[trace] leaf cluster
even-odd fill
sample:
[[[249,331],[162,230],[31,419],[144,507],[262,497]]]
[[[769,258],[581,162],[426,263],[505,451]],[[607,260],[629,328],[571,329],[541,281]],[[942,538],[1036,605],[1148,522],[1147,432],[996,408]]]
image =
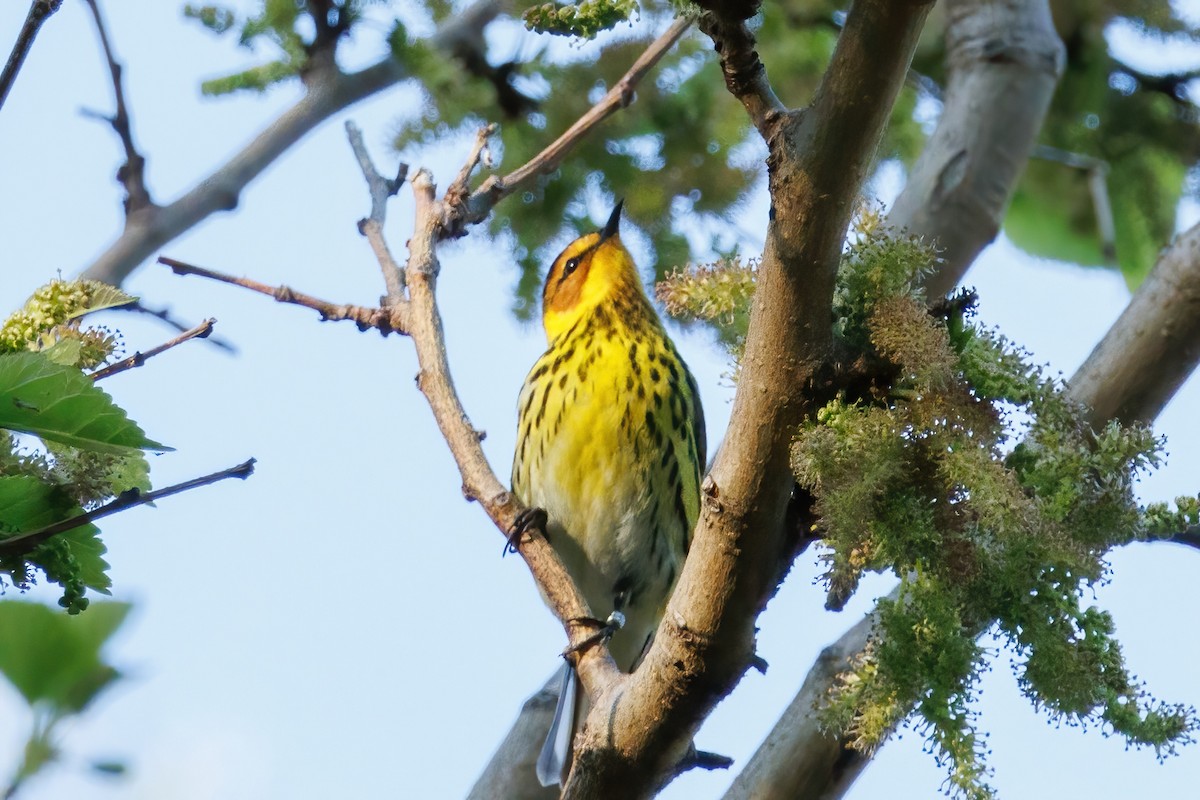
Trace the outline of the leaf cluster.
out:
[[[57,280],[36,291],[24,307],[0,325],[0,542],[79,515],[130,489],[149,490],[149,470],[143,449],[168,449],[148,438],[86,373],[113,356],[118,339],[105,329],[81,327],[80,318],[89,312],[129,303],[134,299],[109,286],[94,282]],[[64,588],[60,604],[73,614],[88,607],[87,588],[107,595],[111,584],[97,527],[87,522],[20,553],[0,549],[0,589],[5,582],[25,590],[39,573]]]
[[[530,6],[521,14],[527,29],[541,33],[578,37],[590,40],[603,31],[611,30],[620,23],[628,21],[638,7],[636,0],[584,0],[577,4],[558,5],[554,3]]]
[[[881,600],[871,645],[835,688],[822,712],[829,728],[848,733],[854,746],[869,752],[915,709],[920,726],[949,770],[949,784],[962,797],[988,798],[987,771],[971,705],[972,690],[985,658],[976,638],[991,629],[1011,646],[1022,690],[1036,706],[1069,723],[1094,723],[1163,754],[1192,739],[1194,711],[1153,701],[1127,672],[1108,612],[1080,603],[1086,591],[1106,579],[1105,552],[1200,511],[1200,504],[1183,501],[1179,513],[1139,508],[1133,490],[1137,476],[1158,463],[1163,443],[1147,429],[1110,424],[1096,432],[1059,382],[1046,377],[1025,352],[970,319],[970,303],[950,303],[944,317],[932,316],[915,287],[921,269],[920,244],[875,234],[850,247],[838,276],[837,332],[848,347],[892,367],[894,379],[868,397],[835,399],[799,430],[791,462],[798,482],[812,493],[823,539],[830,607],[841,607],[865,571],[891,572],[901,580],[898,598]]]
[[[740,360],[749,323],[750,300],[754,292],[757,261],[753,260],[742,262],[735,258],[728,258],[709,264],[674,270],[656,285],[656,296],[668,314],[682,321],[702,321],[710,325],[717,333],[720,340],[736,359]]]

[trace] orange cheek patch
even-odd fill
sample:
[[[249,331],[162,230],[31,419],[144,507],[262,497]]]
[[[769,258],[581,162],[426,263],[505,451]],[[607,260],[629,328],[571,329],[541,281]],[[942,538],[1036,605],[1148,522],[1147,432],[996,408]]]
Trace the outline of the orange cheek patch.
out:
[[[588,259],[570,276],[564,281],[559,281],[557,271],[551,274],[550,279],[553,283],[548,282],[545,300],[545,311],[560,313],[568,311],[575,307],[579,302],[582,290],[591,268],[591,259]]]

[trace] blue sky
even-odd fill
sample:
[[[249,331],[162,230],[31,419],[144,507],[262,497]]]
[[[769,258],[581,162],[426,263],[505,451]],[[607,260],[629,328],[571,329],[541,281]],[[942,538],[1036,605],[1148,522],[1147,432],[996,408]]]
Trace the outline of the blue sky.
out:
[[[464,795],[529,693],[555,668],[563,639],[518,559],[499,559],[501,539],[479,509],[462,501],[456,469],[412,380],[417,368],[410,342],[317,322],[310,312],[147,265],[127,288],[186,319],[218,318],[218,333],[240,348],[235,358],[202,343],[183,347],[105,385],[152,436],[177,450],[151,460],[158,486],[257,457],[260,469],[250,481],[220,484],[110,519],[104,527],[117,597],[138,605],[110,652],[128,677],[62,738],[67,764],[28,788],[26,798],[207,800],[211,798],[452,797]],[[105,247],[121,227],[117,141],[105,127],[78,115],[79,108],[111,109],[110,91],[83,4],[69,1],[46,27],[0,117],[0,175],[5,176],[0,231],[7,257],[0,309],[14,309],[33,288],[59,273],[71,276]],[[162,250],[162,254],[341,301],[372,305],[382,290],[377,268],[354,223],[367,211],[367,197],[340,123],[355,118],[381,165],[395,163],[385,146],[395,118],[416,109],[416,93],[399,88],[357,107],[317,130],[248,189],[236,213],[213,218]],[[212,100],[199,97],[198,80],[246,64],[248,57],[181,20],[177,3],[107,3],[107,10],[155,197],[168,202],[227,157],[298,96],[293,87],[257,97]],[[1093,732],[1051,726],[1020,697],[1003,652],[984,680],[979,705],[1002,797],[1185,797],[1200,783],[1200,750],[1192,747],[1164,764]],[[515,399],[525,373],[544,347],[541,330],[515,321],[508,311],[517,269],[503,247],[474,236],[444,247],[441,299],[455,381],[497,473],[506,478],[515,434]],[[1122,280],[1114,274],[1031,260],[1001,240],[968,277],[982,292],[982,315],[1068,376],[1128,301]],[[772,665],[766,677],[751,673],[701,730],[696,743],[744,763],[798,687],[815,655],[890,587],[886,579],[871,580],[842,614],[825,613],[813,556],[806,553],[761,620],[760,652]],[[1113,553],[1114,581],[1096,592],[1099,603],[1113,612],[1131,669],[1163,700],[1195,703],[1200,643],[1190,622],[1200,553],[1160,543]],[[1169,466],[1142,485],[1147,501],[1196,491],[1200,472],[1199,383],[1191,381],[1164,414],[1157,429],[1171,437]],[[886,746],[849,797],[935,797],[944,777],[913,732]],[[721,377],[729,365],[707,333],[674,331],[699,381],[713,443],[725,427],[732,391]],[[0,775],[9,772],[27,723],[11,690],[0,685]],[[151,321],[110,315],[132,349],[145,349],[170,335]],[[730,775],[685,775],[664,797],[716,797]],[[453,176],[467,147],[462,141],[421,156],[443,186]],[[389,237],[400,253],[411,222],[411,198],[404,190],[390,208]],[[93,779],[82,766],[91,758],[126,758],[132,772],[120,782]],[[738,221],[749,252],[761,245],[765,203],[758,197]],[[20,21],[15,11],[0,21],[0,41],[11,42]],[[364,35],[356,56],[377,55]]]

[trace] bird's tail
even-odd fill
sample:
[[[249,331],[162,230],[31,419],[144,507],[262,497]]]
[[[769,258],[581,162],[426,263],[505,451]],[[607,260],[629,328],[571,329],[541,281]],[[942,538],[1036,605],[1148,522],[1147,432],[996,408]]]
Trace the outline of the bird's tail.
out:
[[[570,664],[564,661],[562,668],[562,679],[555,713],[547,736],[536,763],[537,776],[542,786],[546,787],[560,785],[569,762],[571,746],[576,722],[578,679],[575,671]]]

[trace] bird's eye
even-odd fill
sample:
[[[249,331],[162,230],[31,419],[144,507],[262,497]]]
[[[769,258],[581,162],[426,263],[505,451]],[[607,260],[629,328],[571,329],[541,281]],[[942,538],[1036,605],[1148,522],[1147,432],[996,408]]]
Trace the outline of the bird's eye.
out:
[[[564,264],[562,278],[565,279],[571,275],[580,265],[580,259],[577,257],[573,257]]]

